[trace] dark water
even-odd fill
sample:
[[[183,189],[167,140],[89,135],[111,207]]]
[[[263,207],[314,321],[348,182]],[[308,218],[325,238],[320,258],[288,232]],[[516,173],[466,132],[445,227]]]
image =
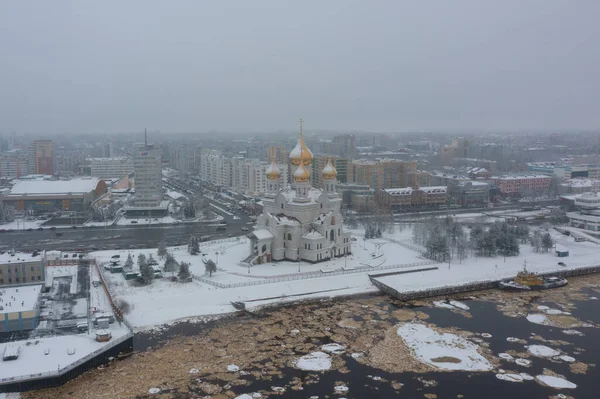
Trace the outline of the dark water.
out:
[[[321,373],[303,371],[292,368],[282,369],[282,379],[274,375],[271,381],[259,380],[250,375],[241,377],[249,382],[248,386],[235,386],[231,388],[237,395],[261,391],[272,392],[272,386],[285,387],[286,391],[280,394],[271,393],[270,397],[305,399],[315,396],[323,398],[424,398],[426,394],[435,394],[439,398],[456,398],[460,395],[465,398],[488,398],[492,399],[519,398],[547,398],[561,393],[575,398],[600,398],[600,373],[597,367],[590,367],[586,374],[575,374],[570,371],[568,363],[533,357],[528,358],[532,361],[531,367],[523,367],[503,360],[500,367],[508,370],[527,373],[533,376],[540,374],[546,368],[563,375],[570,381],[577,384],[577,388],[559,390],[541,385],[535,381],[509,382],[497,379],[494,372],[479,373],[471,372],[387,373],[358,362],[346,353],[344,357],[349,373],[332,370]],[[469,305],[472,317],[468,318],[447,309],[424,307],[417,308],[431,317],[426,321],[441,327],[452,327],[477,333],[488,333],[493,336],[484,340],[495,355],[512,349],[521,352],[525,351],[523,344],[505,341],[508,336],[526,340],[528,344],[538,344],[560,349],[563,353],[574,357],[577,361],[592,364],[600,364],[600,330],[596,328],[577,328],[585,336],[573,336],[562,333],[562,329],[534,324],[522,317],[516,318],[506,316],[497,310],[494,303],[476,300],[462,301]],[[136,347],[141,348],[158,345],[176,335],[194,335],[201,329],[210,328],[212,325],[184,324],[173,327],[158,335],[147,334],[138,337]],[[600,324],[600,300],[577,301],[571,314],[581,320]],[[532,334],[537,334],[548,340],[562,340],[572,344],[559,346],[529,339]],[[405,305],[390,299],[384,299],[377,306],[389,306],[390,311]],[[334,393],[335,381],[343,381],[349,390],[343,393]],[[293,378],[298,378],[303,381],[302,390],[296,392],[290,388]],[[204,395],[193,380],[187,389],[200,396]],[[178,394],[177,389],[170,392],[173,398],[186,398],[188,394]],[[540,301],[531,305],[532,309],[541,304],[558,308],[555,304]],[[391,381],[402,383],[403,387],[397,391],[391,386]],[[424,386],[423,380],[436,382],[437,386]],[[224,381],[205,379],[202,380],[222,385]],[[373,376],[381,377],[381,381],[373,380]],[[318,381],[308,384],[309,380],[314,381],[316,374]],[[593,296],[597,294],[589,290],[588,295]],[[581,352],[576,348],[584,348]]]

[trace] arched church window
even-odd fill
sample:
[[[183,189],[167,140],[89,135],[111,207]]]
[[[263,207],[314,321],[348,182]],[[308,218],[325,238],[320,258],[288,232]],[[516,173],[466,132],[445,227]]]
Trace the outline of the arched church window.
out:
[[[289,238],[287,239],[291,241],[292,239],[291,233],[288,233],[287,237]]]
[[[282,210],[284,208],[284,204],[282,202],[281,207]]]
[[[323,203],[321,203],[320,206],[321,210],[323,207]]]

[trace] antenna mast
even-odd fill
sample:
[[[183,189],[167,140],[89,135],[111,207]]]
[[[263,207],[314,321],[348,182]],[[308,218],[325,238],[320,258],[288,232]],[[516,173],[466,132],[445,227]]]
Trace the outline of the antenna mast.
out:
[[[149,146],[148,145],[147,136],[147,129],[145,128],[144,134],[145,138],[144,136],[145,140],[145,147]]]

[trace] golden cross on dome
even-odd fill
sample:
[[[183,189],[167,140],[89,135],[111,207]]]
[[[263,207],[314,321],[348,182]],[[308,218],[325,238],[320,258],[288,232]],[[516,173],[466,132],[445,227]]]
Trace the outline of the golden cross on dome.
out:
[[[300,129],[300,135],[302,135],[303,131],[303,119],[301,118],[299,119]]]

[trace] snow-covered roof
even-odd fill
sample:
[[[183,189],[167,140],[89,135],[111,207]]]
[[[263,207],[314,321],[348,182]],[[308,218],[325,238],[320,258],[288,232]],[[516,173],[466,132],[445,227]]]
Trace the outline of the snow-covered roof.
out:
[[[407,195],[411,195],[415,191],[422,191],[428,194],[439,194],[446,193],[447,187],[445,186],[430,186],[426,187],[421,187],[417,189],[410,187],[401,188],[383,189],[382,190],[389,194],[393,196]]]
[[[80,179],[64,180],[45,180],[23,181],[18,181],[11,190],[10,195],[37,195],[60,194],[86,194],[96,189],[100,179],[96,178],[78,178]]]
[[[322,239],[323,237],[323,235],[317,231],[315,230],[311,230],[302,235],[304,238],[311,239]]]
[[[509,175],[511,176],[505,175],[507,176],[493,177],[491,178],[494,180],[522,180],[541,179],[551,179],[551,177],[550,176],[542,175]]]
[[[0,254],[0,264],[15,263],[37,261],[41,260],[43,252],[39,252],[33,257],[33,253],[17,252],[12,256],[10,251]]]
[[[572,179],[562,183],[561,186],[565,187],[580,188],[585,188],[589,187],[590,188],[598,186],[600,186],[600,180],[596,179],[584,179],[578,178],[576,179]]]
[[[167,189],[166,195],[175,200],[179,199],[183,197],[185,197],[186,196],[176,191],[168,190]]]
[[[277,220],[277,224],[284,225],[297,225],[301,223],[295,218],[287,216],[284,214],[279,214],[274,216]]]
[[[32,285],[13,287],[2,287],[3,297],[2,307],[5,308],[0,313],[23,312],[30,311],[36,309],[42,286],[41,284],[37,285]],[[16,299],[11,300],[12,296]]]
[[[328,218],[331,214],[332,213],[330,210],[329,212],[320,214],[313,220],[313,223],[316,223],[323,224],[324,220]]]
[[[258,229],[260,230],[256,230],[249,234],[249,236],[254,236],[256,239],[261,240],[266,240],[271,239],[274,237],[273,236],[268,230],[264,229]]]

